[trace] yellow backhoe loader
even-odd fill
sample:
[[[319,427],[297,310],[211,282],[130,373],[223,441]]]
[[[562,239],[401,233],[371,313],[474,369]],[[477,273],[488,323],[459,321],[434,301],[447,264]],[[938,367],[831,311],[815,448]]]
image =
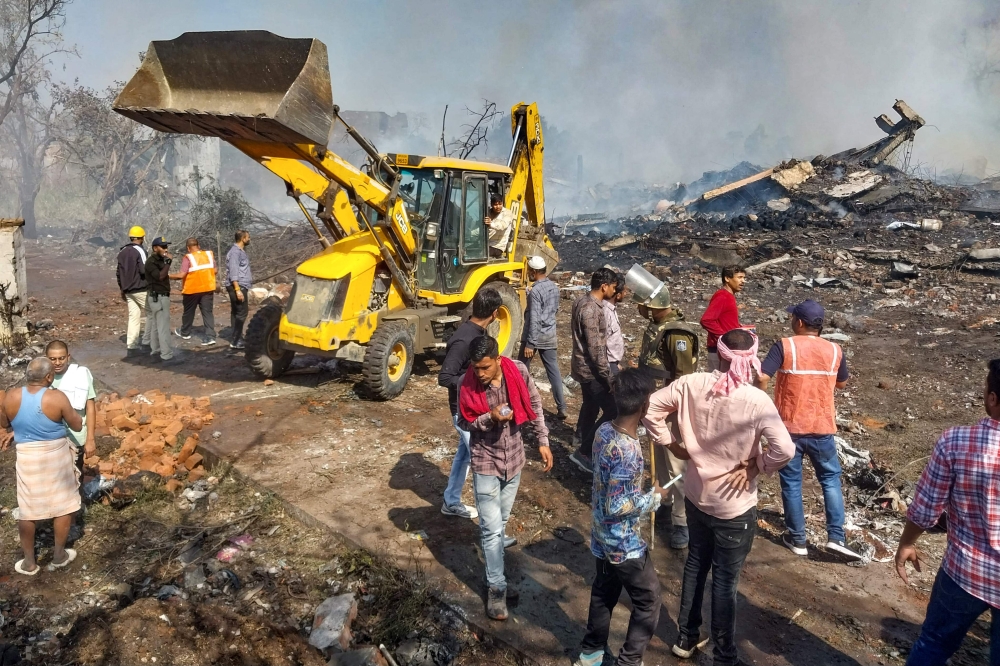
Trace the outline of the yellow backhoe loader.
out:
[[[220,137],[280,177],[315,231],[323,249],[299,266],[287,305],[267,304],[259,309],[248,326],[246,360],[259,377],[276,377],[286,370],[297,352],[362,363],[364,387],[373,399],[390,399],[400,394],[410,376],[415,354],[440,350],[451,333],[469,313],[474,295],[486,285],[499,291],[504,305],[491,329],[503,353],[511,354],[521,335],[527,256],[542,255],[551,270],[559,258],[544,230],[543,139],[537,105],[518,102],[511,110],[512,149],[506,165],[448,158],[379,152],[343,120],[333,102],[326,47],[320,40],[283,38],[266,31],[185,33],[173,40],[151,42],[141,65],[115,101],[114,111],[160,131]],[[486,220],[491,196],[499,196],[515,220],[505,246],[492,252]],[[361,170],[326,147],[337,121],[368,155],[367,165]],[[315,216],[302,201],[303,195],[316,202]]]

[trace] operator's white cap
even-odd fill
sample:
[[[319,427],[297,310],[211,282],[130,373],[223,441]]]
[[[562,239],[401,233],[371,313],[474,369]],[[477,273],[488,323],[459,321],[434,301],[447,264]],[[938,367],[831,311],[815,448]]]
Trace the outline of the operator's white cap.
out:
[[[546,270],[546,263],[543,257],[536,255],[529,257],[528,262],[528,268],[535,270]]]

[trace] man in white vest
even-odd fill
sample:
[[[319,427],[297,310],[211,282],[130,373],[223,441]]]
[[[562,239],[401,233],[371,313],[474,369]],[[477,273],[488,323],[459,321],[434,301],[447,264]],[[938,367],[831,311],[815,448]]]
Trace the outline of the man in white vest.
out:
[[[183,311],[181,328],[174,330],[175,335],[186,340],[191,338],[191,331],[196,310],[200,309],[205,330],[205,337],[202,346],[216,345],[214,319],[214,294],[216,290],[216,264],[214,254],[210,251],[201,250],[198,239],[192,237],[186,240],[187,253],[183,259],[179,273],[170,275],[170,279],[182,281],[182,293]]]

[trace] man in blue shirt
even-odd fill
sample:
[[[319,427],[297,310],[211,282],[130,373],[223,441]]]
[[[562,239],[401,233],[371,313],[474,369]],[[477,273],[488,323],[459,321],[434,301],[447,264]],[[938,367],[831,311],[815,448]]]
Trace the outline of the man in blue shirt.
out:
[[[243,338],[244,325],[248,315],[249,307],[248,299],[252,281],[249,259],[245,249],[250,243],[250,233],[245,230],[235,231],[235,242],[226,255],[227,277],[227,290],[231,307],[231,321],[232,335],[230,349],[235,350],[245,349]]]
[[[560,294],[558,286],[546,277],[546,263],[542,256],[531,256],[528,260],[528,278],[534,283],[528,293],[525,314],[524,338],[522,342],[519,360],[530,368],[531,361],[536,355],[541,358],[550,384],[552,394],[557,406],[557,418],[564,421],[567,417],[562,378],[558,365],[556,323]]]
[[[641,489],[644,470],[643,454],[638,435],[639,424],[649,405],[649,397],[656,388],[653,379],[637,369],[624,369],[614,379],[614,396],[618,414],[615,419],[600,426],[594,439],[593,452],[592,528],[591,551],[596,559],[596,576],[592,586],[587,632],[574,666],[600,666],[608,649],[607,643],[612,613],[623,589],[628,593],[632,608],[626,639],[615,663],[619,666],[640,666],[644,652],[655,631],[662,603],[659,582],[640,532],[640,518],[657,509],[665,491],[657,486],[645,494]]]

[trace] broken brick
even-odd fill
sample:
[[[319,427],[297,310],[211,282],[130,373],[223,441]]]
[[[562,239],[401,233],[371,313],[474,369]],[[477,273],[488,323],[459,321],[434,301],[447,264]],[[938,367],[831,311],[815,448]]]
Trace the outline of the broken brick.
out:
[[[140,470],[145,471],[153,471],[153,469],[159,465],[159,461],[157,457],[151,456],[143,456],[139,461],[138,466]]]
[[[127,431],[135,430],[139,428],[139,424],[134,420],[124,415],[115,418],[112,422],[112,426],[120,430]]]
[[[196,436],[188,437],[177,456],[176,460],[178,464],[183,464],[191,455],[195,453],[198,444],[198,440]]]
[[[353,593],[349,593],[328,598],[316,608],[309,640],[309,644],[321,650],[332,649],[338,652],[346,651],[349,647],[352,639],[351,624],[357,615],[358,606]]]
[[[193,453],[185,460],[184,465],[189,471],[193,470],[193,469],[203,462],[203,455],[197,453]]]
[[[210,397],[206,396],[197,398],[194,402],[195,406],[199,408],[208,408],[211,403]]]
[[[174,465],[167,465],[161,463],[153,468],[151,471],[164,477],[169,477],[173,475],[175,471]]]
[[[129,389],[126,393],[126,397],[130,398],[134,398],[135,396],[139,395],[140,392],[136,389],[132,388],[134,389]]]
[[[111,403],[106,407],[108,412],[115,411],[124,412],[127,404],[124,400],[118,400]]]
[[[169,479],[166,483],[166,491],[174,493],[182,489],[184,485],[180,480],[176,479]]]
[[[122,441],[121,448],[125,450],[136,449],[141,444],[142,440],[141,435],[137,432],[132,431],[127,434]]]
[[[150,423],[150,427],[154,429],[163,429],[169,427],[172,421],[165,419],[153,419]]]
[[[207,472],[203,467],[198,467],[189,471],[188,477],[188,481],[192,483],[197,481],[201,479],[206,476]]]
[[[345,652],[333,654],[327,666],[388,666],[388,663],[376,647],[368,646]]]
[[[111,434],[110,427],[106,425],[97,425],[95,429],[95,436],[98,437],[103,436],[107,436]]]
[[[166,440],[169,441],[176,437],[184,428],[183,424],[179,421],[172,421],[163,431],[163,435]]]
[[[110,475],[112,474],[115,465],[111,462],[100,462],[98,466],[99,470],[101,474]]]

